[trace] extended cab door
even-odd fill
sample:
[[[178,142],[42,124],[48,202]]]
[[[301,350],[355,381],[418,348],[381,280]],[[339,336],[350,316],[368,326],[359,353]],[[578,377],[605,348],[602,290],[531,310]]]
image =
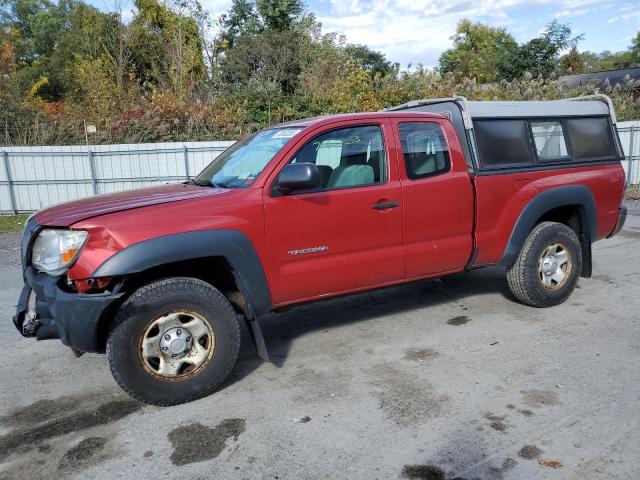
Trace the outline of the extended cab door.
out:
[[[317,128],[307,134],[301,146],[284,161],[268,181],[264,191],[266,242],[268,261],[267,267],[274,306],[351,291],[401,280],[404,276],[401,191],[395,157],[390,155],[389,144],[394,141],[390,123],[385,119],[377,118],[373,121],[341,122]],[[288,163],[316,163],[322,174],[322,188],[312,191],[301,191],[283,195],[275,188],[278,172]]]
[[[452,124],[444,119],[418,119],[414,116],[405,119],[394,117],[392,121],[398,145],[397,151],[400,168],[400,177],[403,193],[403,229],[406,270],[406,278],[414,278],[463,269],[469,260],[473,246],[473,233],[474,203],[472,186],[459,141]]]

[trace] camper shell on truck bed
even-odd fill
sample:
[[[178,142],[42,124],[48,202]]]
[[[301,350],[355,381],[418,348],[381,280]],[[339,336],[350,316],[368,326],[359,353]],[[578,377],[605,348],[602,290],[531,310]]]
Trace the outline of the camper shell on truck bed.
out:
[[[471,171],[479,175],[507,173],[519,171],[549,169],[590,165],[594,163],[618,162],[624,156],[617,132],[615,112],[609,98],[603,94],[571,99],[551,101],[469,101],[459,96],[450,98],[419,100],[388,109],[388,111],[402,111],[440,113],[450,119],[461,141],[463,152]]]

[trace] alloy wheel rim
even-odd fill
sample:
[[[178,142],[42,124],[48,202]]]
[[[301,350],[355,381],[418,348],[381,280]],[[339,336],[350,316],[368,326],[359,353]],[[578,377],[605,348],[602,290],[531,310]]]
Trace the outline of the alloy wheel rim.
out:
[[[537,277],[542,287],[548,290],[558,290],[565,284],[570,277],[573,267],[573,263],[568,248],[563,244],[559,242],[554,242],[546,247],[539,256]]]
[[[199,314],[190,310],[174,310],[166,313],[152,320],[145,329],[139,343],[139,358],[145,370],[153,376],[165,381],[184,381],[198,374],[209,362],[215,349],[215,336],[209,322]]]

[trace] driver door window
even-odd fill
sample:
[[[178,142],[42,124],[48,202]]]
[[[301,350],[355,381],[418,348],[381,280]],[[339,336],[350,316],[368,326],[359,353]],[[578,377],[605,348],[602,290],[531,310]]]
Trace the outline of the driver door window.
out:
[[[324,133],[313,139],[309,142],[296,154],[291,163],[311,163],[317,165],[320,171],[323,189],[331,189],[362,186],[385,182],[387,177],[385,152],[381,129],[377,126],[358,126],[339,129]]]

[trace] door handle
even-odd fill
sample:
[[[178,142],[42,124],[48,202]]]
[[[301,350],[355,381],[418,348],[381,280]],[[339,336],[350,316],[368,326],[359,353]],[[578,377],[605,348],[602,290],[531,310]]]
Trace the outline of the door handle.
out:
[[[372,208],[379,210],[385,210],[398,207],[401,204],[397,201],[389,201],[387,202],[382,202],[374,204]]]

